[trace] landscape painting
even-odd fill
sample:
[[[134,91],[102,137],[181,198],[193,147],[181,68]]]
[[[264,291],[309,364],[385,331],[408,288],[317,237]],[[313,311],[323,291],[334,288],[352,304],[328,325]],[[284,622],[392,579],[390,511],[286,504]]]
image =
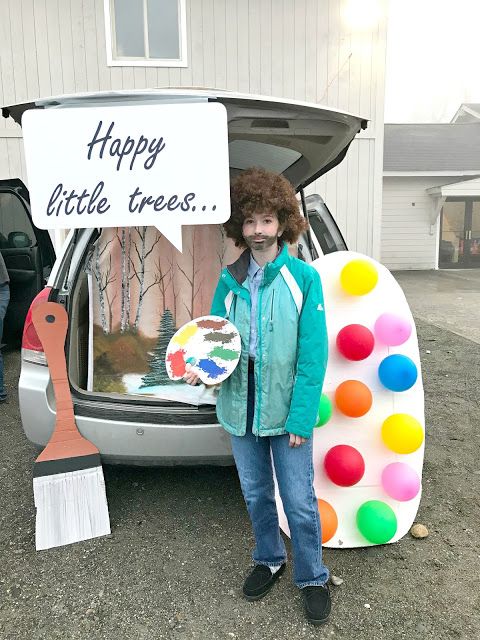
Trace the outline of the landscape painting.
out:
[[[154,396],[166,400],[197,403],[205,388],[192,388],[181,381],[171,381],[165,368],[165,355],[169,341],[179,328],[192,319],[209,314],[212,298],[222,268],[236,259],[241,251],[226,237],[221,225],[183,226],[183,253],[179,252],[155,227],[131,227],[103,229],[89,256],[87,267],[91,285],[90,352],[89,390],[96,392]]]

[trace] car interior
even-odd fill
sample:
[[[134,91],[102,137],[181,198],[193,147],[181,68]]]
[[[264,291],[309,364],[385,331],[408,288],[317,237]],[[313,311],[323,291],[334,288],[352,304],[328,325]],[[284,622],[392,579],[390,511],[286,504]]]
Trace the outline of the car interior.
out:
[[[34,229],[29,217],[28,204],[16,190],[20,185],[25,189],[20,180],[0,181],[0,249],[8,271],[10,280],[10,301],[5,320],[3,342],[16,342],[21,338],[24,320],[32,300],[44,286],[53,265],[54,259],[53,247],[48,238],[48,232]]]
[[[74,388],[81,394],[88,393],[89,385],[89,347],[90,315],[89,289],[86,265],[88,250],[84,254],[84,264],[78,271],[69,295],[70,317],[70,335],[68,366],[70,380]],[[347,250],[346,243],[323,199],[317,194],[305,197],[304,202],[311,228],[310,233],[304,233],[295,247],[291,247],[291,251],[301,259],[310,262],[319,257],[318,246],[324,255],[336,251]],[[90,238],[91,247],[99,235],[96,231]],[[119,395],[122,399],[126,400],[125,395]],[[130,396],[130,400],[134,397],[139,400],[138,396]],[[312,238],[314,234],[315,243]]]

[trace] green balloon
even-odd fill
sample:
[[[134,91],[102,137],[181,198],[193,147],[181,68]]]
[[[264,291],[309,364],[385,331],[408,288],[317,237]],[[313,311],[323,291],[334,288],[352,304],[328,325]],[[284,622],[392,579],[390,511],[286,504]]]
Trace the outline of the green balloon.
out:
[[[362,535],[370,542],[377,544],[384,544],[393,538],[397,530],[397,518],[392,508],[387,504],[381,501],[375,500],[364,502],[357,512],[356,520],[358,528]]]
[[[324,394],[322,393],[319,404],[317,424],[316,422],[315,427],[320,427],[326,424],[331,418],[333,409],[331,400]]]

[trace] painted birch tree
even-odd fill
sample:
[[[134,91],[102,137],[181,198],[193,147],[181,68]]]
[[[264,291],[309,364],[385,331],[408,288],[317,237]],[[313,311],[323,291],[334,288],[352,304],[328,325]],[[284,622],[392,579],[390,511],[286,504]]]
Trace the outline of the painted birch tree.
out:
[[[126,228],[125,227],[120,229],[116,228],[116,238],[119,244],[121,252],[121,294],[120,317],[120,330],[122,334],[130,329],[130,320],[131,298],[130,282],[135,276],[131,271],[131,254],[132,232],[130,227]]]
[[[220,271],[223,269],[226,249],[226,234],[223,225],[219,225],[220,241],[219,246],[217,252],[217,256],[218,258]]]
[[[190,286],[190,297],[188,304],[182,300],[184,306],[191,320],[194,318],[194,303],[202,285],[202,281],[199,282],[199,273],[201,272],[201,268],[196,264],[198,260],[198,249],[196,241],[197,239],[197,229],[195,228],[192,234],[192,240],[191,245],[188,250],[191,259],[189,261],[191,268],[187,271],[178,265],[179,270]]]
[[[138,260],[138,270],[130,256],[130,260],[132,272],[132,276],[137,279],[139,286],[138,300],[135,318],[133,326],[134,331],[138,331],[139,324],[144,297],[150,289],[159,283],[160,274],[156,273],[153,281],[146,287],[145,285],[146,261],[162,237],[157,231],[156,235],[149,249],[146,248],[147,235],[148,227],[144,226],[139,228],[135,228],[138,238],[138,244],[133,240],[133,244]]]
[[[125,268],[126,273],[125,294],[126,298],[125,305],[125,331],[129,330],[130,326],[131,295],[130,294],[130,281],[134,277],[130,275],[130,267],[131,263],[130,259],[131,249],[131,234],[132,232],[129,226],[126,231],[126,236],[125,259],[126,263]]]
[[[117,298],[117,291],[115,287],[114,294],[111,298],[112,293],[109,290],[109,285],[116,283],[116,274],[111,275],[112,267],[112,257],[110,254],[109,259],[109,263],[107,279],[107,285],[105,289],[105,298],[107,303],[108,311],[108,323],[109,333],[113,333],[113,306]]]
[[[178,295],[176,280],[176,273],[177,263],[175,260],[173,251],[171,248],[169,259],[169,270],[171,274],[171,278],[170,283],[172,288],[173,306],[173,316],[176,322],[177,318],[177,293]]]
[[[130,262],[127,263],[126,230],[124,227],[120,231],[117,227],[116,238],[120,246],[121,254],[121,266],[120,270],[121,276],[121,294],[120,317],[120,330],[122,334],[125,330],[126,326],[127,308],[127,300],[128,296],[127,291],[128,276],[129,278],[128,270],[130,266]]]
[[[112,238],[104,244],[101,249],[101,235],[96,242],[94,252],[89,267],[89,271],[94,275],[97,285],[99,298],[101,322],[103,333],[108,334],[111,329],[111,318],[110,321],[110,326],[107,326],[105,299],[108,301],[108,289],[109,285],[115,282],[116,278],[112,273],[112,262],[111,253],[109,256],[109,265],[107,269],[101,270],[100,266],[102,257],[113,240]]]
[[[161,262],[160,256],[158,256],[156,262],[157,283],[162,299],[162,305],[160,309],[165,310],[167,306],[166,301],[167,291],[173,277],[172,274],[172,270],[171,266],[167,271],[163,272]]]

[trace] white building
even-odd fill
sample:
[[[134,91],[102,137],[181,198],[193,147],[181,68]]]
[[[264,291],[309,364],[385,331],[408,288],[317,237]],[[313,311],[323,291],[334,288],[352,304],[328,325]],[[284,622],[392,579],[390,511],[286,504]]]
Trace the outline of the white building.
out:
[[[0,4],[0,104],[6,106],[44,97],[81,92],[175,86],[209,87],[309,101],[361,115],[369,120],[369,127],[354,140],[344,161],[309,188],[307,193],[319,192],[330,208],[350,248],[380,258],[380,245],[385,57],[386,53],[386,0],[378,0],[379,13],[366,15],[361,1],[340,0],[95,0],[48,2],[2,0]],[[26,181],[21,131],[11,120],[0,119],[0,178],[19,177]]]
[[[385,124],[383,200],[381,250],[381,262],[392,270],[415,269],[464,268],[480,267],[480,121],[474,118],[462,123],[438,124]]]

